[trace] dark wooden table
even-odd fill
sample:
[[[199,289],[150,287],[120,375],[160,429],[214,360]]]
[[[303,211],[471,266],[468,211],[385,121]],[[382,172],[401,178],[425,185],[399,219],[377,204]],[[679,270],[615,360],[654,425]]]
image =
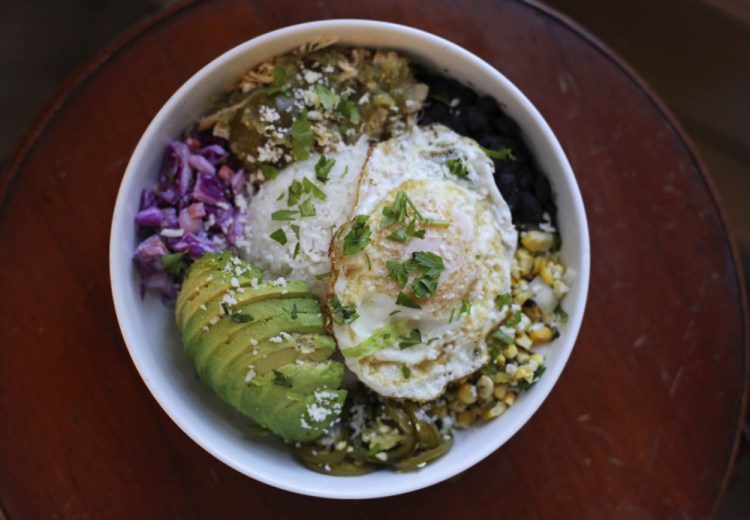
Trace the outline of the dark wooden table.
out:
[[[522,1],[353,2],[349,0],[218,0],[179,3],[122,37],[65,84],[4,167],[0,187],[0,518],[282,518],[294,516],[358,517],[563,518],[703,518],[714,512],[728,482],[743,420],[747,393],[747,322],[742,280],[732,239],[704,169],[680,128],[634,73],[582,30],[541,6]],[[545,116],[568,154],[585,199],[592,238],[592,278],[587,312],[576,349],[551,396],[521,432],[485,461],[450,481],[404,496],[364,502],[343,502],[298,496],[257,483],[218,462],[187,438],[160,409],[138,376],[120,336],[110,297],[107,260],[109,224],[116,194],[128,157],[152,116],[181,83],[216,55],[263,32],[293,23],[333,17],[375,18],[408,24],[444,36],[488,60],[520,87]]]

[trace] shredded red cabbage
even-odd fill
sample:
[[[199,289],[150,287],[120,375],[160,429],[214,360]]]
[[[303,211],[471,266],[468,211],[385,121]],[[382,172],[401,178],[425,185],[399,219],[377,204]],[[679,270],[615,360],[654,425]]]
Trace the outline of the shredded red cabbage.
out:
[[[191,132],[178,141],[170,142],[166,147],[162,169],[153,188],[142,190],[139,211],[135,217],[136,228],[142,240],[135,250],[134,259],[141,274],[141,296],[149,289],[156,290],[166,302],[173,302],[187,266],[206,252],[216,253],[233,248],[243,233],[244,212],[234,203],[245,191],[246,177],[243,170],[234,166],[240,163],[229,153],[227,142],[208,133]]]

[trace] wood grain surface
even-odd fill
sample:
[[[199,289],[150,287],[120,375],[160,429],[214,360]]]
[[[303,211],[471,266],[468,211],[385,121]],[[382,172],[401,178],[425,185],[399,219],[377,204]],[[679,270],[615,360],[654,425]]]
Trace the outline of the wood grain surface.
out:
[[[320,1],[217,0],[181,3],[123,37],[70,80],[28,134],[0,176],[0,478],[0,515],[11,519],[90,518],[392,517],[531,518],[704,518],[712,514],[727,482],[744,414],[747,379],[747,332],[742,284],[730,235],[702,167],[671,117],[625,66],[575,26],[537,5],[522,1]],[[556,132],[577,176],[587,209],[592,241],[592,276],[588,307],[577,345],[560,381],[539,411],[515,437],[482,463],[447,482],[407,495],[371,501],[333,501],[299,496],[260,484],[226,467],[192,442],[161,410],[137,375],[120,335],[110,296],[107,260],[109,225],[117,190],[131,152],[152,117],[171,94],[200,67],[230,47],[272,29],[299,22],[340,17],[373,18],[412,25],[452,40],[492,63],[526,93]]]

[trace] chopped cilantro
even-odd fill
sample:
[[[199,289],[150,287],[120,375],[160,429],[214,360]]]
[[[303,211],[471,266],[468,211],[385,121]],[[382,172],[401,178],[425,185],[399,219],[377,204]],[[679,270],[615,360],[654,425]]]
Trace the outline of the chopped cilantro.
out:
[[[510,327],[514,327],[518,325],[521,321],[522,317],[522,315],[521,311],[516,311],[504,324],[505,326]]]
[[[422,275],[413,282],[412,286],[414,290],[415,295],[420,298],[425,298],[434,295],[436,290],[437,284],[437,278],[430,277],[426,275]]]
[[[300,217],[306,217],[315,216],[316,212],[315,208],[312,203],[313,197],[309,197],[303,202],[299,206]]]
[[[507,306],[511,305],[512,301],[512,294],[509,292],[499,296],[497,299],[497,304],[499,309],[501,309],[505,306]]]
[[[410,378],[411,372],[411,370],[406,365],[402,365],[401,367],[401,371],[403,375],[406,379]]]
[[[285,232],[280,228],[270,234],[270,237],[282,245],[285,245],[287,242],[287,238]]]
[[[349,166],[347,165],[344,170],[340,178],[343,178],[347,174],[349,170]]]
[[[330,110],[339,105],[340,97],[322,84],[315,84],[315,90],[318,95],[319,99],[325,110]]]
[[[261,169],[267,179],[274,179],[278,176],[279,170],[269,163],[264,163],[259,164]]]
[[[408,336],[400,336],[399,348],[402,350],[413,346],[422,343],[422,338],[421,333],[419,329],[413,329]]]
[[[503,160],[510,160],[515,161],[516,159],[511,149],[507,147],[505,147],[497,151],[481,147],[485,154],[489,157],[494,159]]]
[[[459,316],[463,314],[469,314],[471,310],[471,304],[468,300],[463,300],[461,304],[459,312]]]
[[[445,269],[442,257],[434,253],[430,252],[417,251],[412,254],[412,259],[409,261],[411,266],[417,266],[416,269],[428,276],[437,276]]]
[[[355,305],[343,305],[337,296],[334,296],[329,302],[329,307],[333,321],[339,325],[343,325],[350,324],[359,317]]]
[[[347,99],[348,95],[340,98],[340,100],[336,109],[337,113],[346,119],[353,121],[358,121],[361,119],[356,103],[351,101]]]
[[[332,169],[336,162],[335,158],[328,159],[323,155],[321,155],[320,158],[316,164],[315,167],[316,178],[321,182],[326,183],[329,179],[329,175]]]
[[[324,280],[332,276],[332,272],[329,271],[329,272],[322,273],[315,276],[316,279],[319,280]]]
[[[563,309],[561,305],[558,304],[558,305],[555,310],[556,314],[560,317],[559,318],[560,323],[564,324],[568,322],[569,318],[569,316],[567,312]]]
[[[399,284],[400,288],[404,288],[407,282],[407,274],[405,268],[403,264],[397,261],[393,260],[388,260],[386,263],[389,273],[386,279],[393,280]]]
[[[396,304],[406,307],[417,309],[421,309],[421,306],[410,297],[401,291],[398,295],[396,300]]]
[[[450,173],[457,176],[461,178],[467,178],[469,173],[468,169],[464,162],[460,159],[449,159],[446,163],[448,167]]]
[[[389,312],[389,316],[392,316],[396,314],[401,312],[401,310],[395,310],[390,313]]]
[[[303,191],[306,193],[311,193],[317,198],[321,200],[326,200],[327,198],[326,193],[316,186],[311,180],[306,177],[303,177]]]
[[[292,384],[291,380],[286,376],[277,370],[273,370],[274,376],[273,383],[282,386],[286,388],[291,388]]]
[[[237,324],[246,323],[253,321],[254,319],[252,315],[241,313],[234,313],[227,316],[228,320],[233,323]]]
[[[443,91],[431,92],[430,94],[430,98],[435,100],[447,106],[451,106],[451,99],[446,91],[442,90]]]
[[[311,123],[308,119],[306,110],[303,110],[298,119],[293,122],[290,128],[291,142],[291,153],[295,160],[303,160],[309,158],[309,150],[313,143],[313,135]]]
[[[272,70],[272,75],[273,79],[272,86],[267,90],[267,94],[271,96],[283,91],[283,86],[286,81],[287,75],[287,70],[281,67],[277,67]]]
[[[296,215],[298,211],[290,210],[279,210],[272,213],[271,216],[272,220],[279,220],[283,221],[294,220],[294,215]]]
[[[294,249],[293,256],[293,260],[297,256],[300,250],[300,246],[299,242],[297,242]]]
[[[539,380],[542,376],[546,370],[546,366],[539,366],[533,374],[531,382],[526,380],[522,380],[518,381],[517,386],[522,390],[527,390],[534,386]]]
[[[186,255],[186,250],[181,252],[175,253],[161,256],[161,260],[162,266],[167,273],[174,274],[178,274],[182,268],[184,256]]]
[[[510,344],[514,342],[514,338],[504,332],[499,328],[498,328],[490,335],[495,339],[504,344]]]
[[[358,215],[348,233],[344,238],[343,255],[345,256],[349,256],[358,252],[365,248],[370,243],[371,237],[371,230],[368,224],[367,226],[368,215]]]
[[[455,309],[452,309],[451,312],[448,323],[451,324],[454,318],[455,313]]]
[[[298,203],[303,193],[303,185],[297,179],[293,180],[288,189],[288,198],[287,205],[292,206]]]
[[[297,303],[293,303],[291,310],[291,317],[292,319],[296,319],[298,316],[298,310],[296,304]]]
[[[294,233],[296,238],[299,240],[300,236],[300,230],[299,226],[295,224],[291,224],[291,227]]]

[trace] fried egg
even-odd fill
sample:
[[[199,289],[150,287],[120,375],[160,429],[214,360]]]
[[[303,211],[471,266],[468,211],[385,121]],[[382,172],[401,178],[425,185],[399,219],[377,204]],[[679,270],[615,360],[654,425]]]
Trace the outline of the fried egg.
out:
[[[328,289],[332,332],[350,370],[365,384],[383,396],[424,401],[438,397],[451,382],[473,373],[488,361],[487,336],[502,320],[496,298],[510,291],[510,267],[517,239],[510,212],[493,180],[493,163],[475,141],[461,136],[443,126],[435,124],[374,145],[360,175],[355,199],[348,221],[334,233],[329,253],[332,273]]]

